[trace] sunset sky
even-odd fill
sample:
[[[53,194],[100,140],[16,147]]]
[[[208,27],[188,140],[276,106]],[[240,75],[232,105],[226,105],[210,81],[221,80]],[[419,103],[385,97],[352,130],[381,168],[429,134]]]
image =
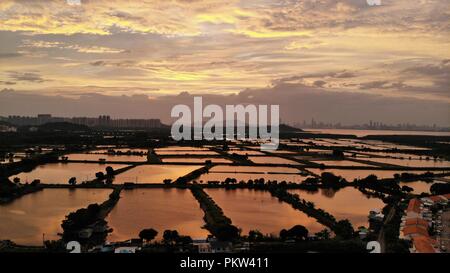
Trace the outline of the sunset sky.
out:
[[[140,116],[156,115],[157,112],[136,110],[135,100],[145,100],[149,105],[159,100],[168,107],[170,99],[191,94],[207,94],[217,100],[251,102],[260,95],[258,102],[269,101],[279,94],[292,99],[279,102],[286,119],[293,121],[315,117],[326,121],[361,122],[370,119],[392,122],[436,123],[450,127],[450,0],[382,0],[382,6],[369,6],[365,0],[312,0],[308,1],[228,0],[151,0],[145,1],[81,0],[81,5],[70,5],[65,1],[1,0],[0,5],[0,107],[0,115],[17,114],[36,114],[45,110],[61,115],[96,115],[102,112],[113,115]],[[95,104],[81,110],[74,106],[87,99],[112,102],[93,111]],[[296,113],[291,109],[309,98],[315,108]],[[115,102],[130,103],[120,111],[114,108]],[[346,103],[331,108],[325,102],[342,101]],[[354,104],[359,104],[361,108],[347,109]],[[46,103],[57,104],[63,108],[53,107]],[[358,116],[360,109],[368,111]]]

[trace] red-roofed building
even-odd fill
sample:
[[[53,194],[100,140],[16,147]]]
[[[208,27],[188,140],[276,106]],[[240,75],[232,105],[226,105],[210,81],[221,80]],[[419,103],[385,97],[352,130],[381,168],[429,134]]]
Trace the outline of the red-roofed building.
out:
[[[438,195],[434,195],[436,196],[430,196],[429,199],[430,199],[435,203],[439,202],[446,201],[445,197]]]
[[[426,228],[419,226],[415,226],[405,226],[402,230],[403,237],[410,238],[416,237],[419,236],[424,236],[428,237],[429,236],[427,228]]]
[[[411,199],[409,202],[407,210],[407,217],[410,218],[415,218],[420,216],[421,208],[421,201],[418,199]]]
[[[442,231],[442,229],[438,224],[437,228],[441,230],[441,231],[435,234],[439,240],[436,240],[429,235],[429,228],[432,227],[436,231],[436,226],[432,226],[432,221],[435,220],[439,213],[443,213],[441,209],[438,211],[432,209],[436,207],[437,204],[447,206],[450,197],[450,193],[445,195],[438,195],[409,200],[408,206],[406,210],[406,216],[402,217],[402,222],[400,225],[400,238],[406,239],[412,241],[412,248],[409,250],[414,253],[436,253],[440,252],[440,249],[446,249],[445,246],[441,245],[446,233]],[[446,220],[442,220],[443,224]]]
[[[405,220],[405,226],[420,226],[424,228],[428,228],[429,225],[427,221],[421,218],[410,218]]]
[[[433,244],[433,240],[426,236],[417,236],[412,239],[413,245],[413,247],[412,252],[417,253],[434,253],[439,252],[434,248]]]

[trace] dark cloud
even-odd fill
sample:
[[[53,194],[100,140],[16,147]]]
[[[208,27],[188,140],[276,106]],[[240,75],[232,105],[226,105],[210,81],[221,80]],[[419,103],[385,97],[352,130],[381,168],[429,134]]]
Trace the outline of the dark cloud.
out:
[[[389,81],[370,81],[372,82],[361,83],[360,85],[360,89],[383,89],[387,88],[387,83],[388,85]]]
[[[103,61],[96,61],[89,63],[93,66],[101,66],[105,65],[105,62]]]
[[[0,84],[5,85],[15,85],[16,83],[17,82],[7,81],[0,81]]]
[[[336,92],[323,88],[311,87],[300,84],[285,84],[259,89],[247,89],[237,94],[227,95],[202,95],[204,104],[217,104],[223,107],[228,104],[253,104],[280,105],[281,120],[290,122],[314,119],[330,122],[357,123],[366,122],[371,119],[391,123],[402,123],[407,122],[419,124],[437,124],[445,126],[450,126],[450,111],[447,102],[400,97],[392,97],[370,94],[350,92]],[[39,113],[49,113],[62,116],[95,116],[106,114],[116,117],[135,118],[148,118],[157,117],[168,123],[174,120],[170,118],[171,108],[178,104],[186,104],[192,106],[194,94],[183,92],[177,95],[167,95],[150,98],[146,95],[120,96],[111,96],[94,93],[87,93],[76,98],[69,98],[61,96],[48,96],[23,92],[13,92],[9,90],[0,92],[0,115],[9,115],[13,114],[26,115],[35,115]]]
[[[98,60],[99,61],[90,62],[90,65],[95,66],[113,66],[118,67],[133,68],[143,68],[145,67],[135,61],[131,60],[112,61],[108,61]]]
[[[111,16],[116,17],[121,19],[132,20],[130,21],[140,22],[144,23],[145,22],[144,18],[130,14],[131,13],[120,11],[115,11],[108,14]]]
[[[407,88],[413,92],[420,92],[424,94],[429,93],[443,95],[446,97],[450,97],[450,60],[446,59],[436,64],[419,65],[405,69],[402,73],[413,79],[424,79],[433,84],[427,87],[413,87]]]
[[[424,75],[431,76],[450,77],[450,60],[447,60],[447,59],[442,61],[438,64],[431,64],[419,66],[414,67],[405,69],[404,72],[410,72],[419,74]]]
[[[19,53],[15,53],[11,52],[12,53],[0,53],[0,59],[6,58],[10,58],[19,57],[23,55]]]
[[[359,84],[359,88],[363,90],[372,89],[391,89],[396,91],[403,90],[407,90],[410,88],[415,88],[415,87],[407,85],[400,81],[392,81],[394,82],[386,81],[370,81],[372,82],[367,82]]]
[[[37,83],[41,83],[45,81],[42,76],[38,73],[32,72],[25,72],[9,71],[8,74],[10,78],[16,81],[24,81]]]
[[[298,83],[303,82],[304,79],[314,79],[318,78],[323,79],[339,79],[352,78],[357,77],[356,73],[345,70],[341,71],[323,72],[317,73],[313,73],[301,75],[297,75],[283,78],[276,79],[271,81],[272,85],[274,85],[286,83]],[[322,80],[316,80],[313,85],[320,86],[316,84],[325,84],[326,82]]]
[[[323,87],[326,83],[326,81],[318,80],[314,82],[313,85],[317,87]]]
[[[292,77],[288,77],[277,79],[275,79],[271,81],[271,84],[275,86],[276,85],[286,83],[298,82],[302,82],[304,78],[303,76],[290,76]]]
[[[344,72],[336,73],[334,76],[334,78],[352,78],[356,77],[356,74],[354,72],[342,71]]]

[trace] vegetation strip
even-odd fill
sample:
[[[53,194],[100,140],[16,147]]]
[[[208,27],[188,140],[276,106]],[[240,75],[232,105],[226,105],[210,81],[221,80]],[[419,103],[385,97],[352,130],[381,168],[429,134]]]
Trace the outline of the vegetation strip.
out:
[[[272,196],[276,197],[281,201],[285,202],[289,204],[295,209],[299,210],[303,212],[309,216],[315,218],[318,222],[331,229],[335,234],[343,239],[349,239],[353,237],[354,231],[353,227],[347,219],[338,221],[330,214],[322,209],[315,208],[314,203],[305,200],[300,198],[297,194],[291,194],[283,188],[279,187],[269,189]]]
[[[224,215],[223,211],[214,201],[201,187],[197,185],[192,185],[190,189],[193,195],[199,203],[201,208],[204,212],[204,219],[206,223],[205,227],[209,232],[220,240],[226,241],[233,240],[239,238],[239,230],[236,226],[232,225],[231,219]]]
[[[61,226],[63,229],[63,241],[69,241],[74,240],[79,242],[86,246],[93,246],[104,242],[109,231],[107,228],[107,222],[104,220],[111,210],[112,210],[119,200],[122,187],[115,187],[112,193],[110,194],[108,199],[101,204],[91,204],[86,208],[80,209],[67,215],[65,221],[64,219]]]

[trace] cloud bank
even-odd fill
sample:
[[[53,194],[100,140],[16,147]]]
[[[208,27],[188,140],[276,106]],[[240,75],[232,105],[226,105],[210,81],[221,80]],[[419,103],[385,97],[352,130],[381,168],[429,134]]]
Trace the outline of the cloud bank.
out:
[[[428,101],[405,97],[389,98],[379,95],[348,92],[335,92],[315,87],[310,87],[299,84],[283,84],[261,89],[250,89],[242,91],[237,94],[224,95],[202,94],[204,104],[216,104],[223,107],[227,104],[251,104],[280,105],[280,116],[283,122],[293,122],[313,119],[331,122],[343,122],[349,124],[366,122],[370,120],[380,121],[392,124],[408,122],[418,124],[435,124],[443,126],[450,126],[450,110],[447,103],[432,100]],[[106,114],[113,117],[136,118],[160,118],[166,123],[170,123],[175,120],[169,117],[172,107],[178,104],[185,104],[192,107],[194,94],[186,92],[175,95],[167,95],[155,97],[150,97],[146,95],[131,95],[113,96],[94,93],[87,93],[75,98],[70,98],[62,96],[49,96],[24,92],[17,92],[10,89],[0,91],[0,115],[35,115],[41,113],[48,113],[58,116],[96,116]]]

